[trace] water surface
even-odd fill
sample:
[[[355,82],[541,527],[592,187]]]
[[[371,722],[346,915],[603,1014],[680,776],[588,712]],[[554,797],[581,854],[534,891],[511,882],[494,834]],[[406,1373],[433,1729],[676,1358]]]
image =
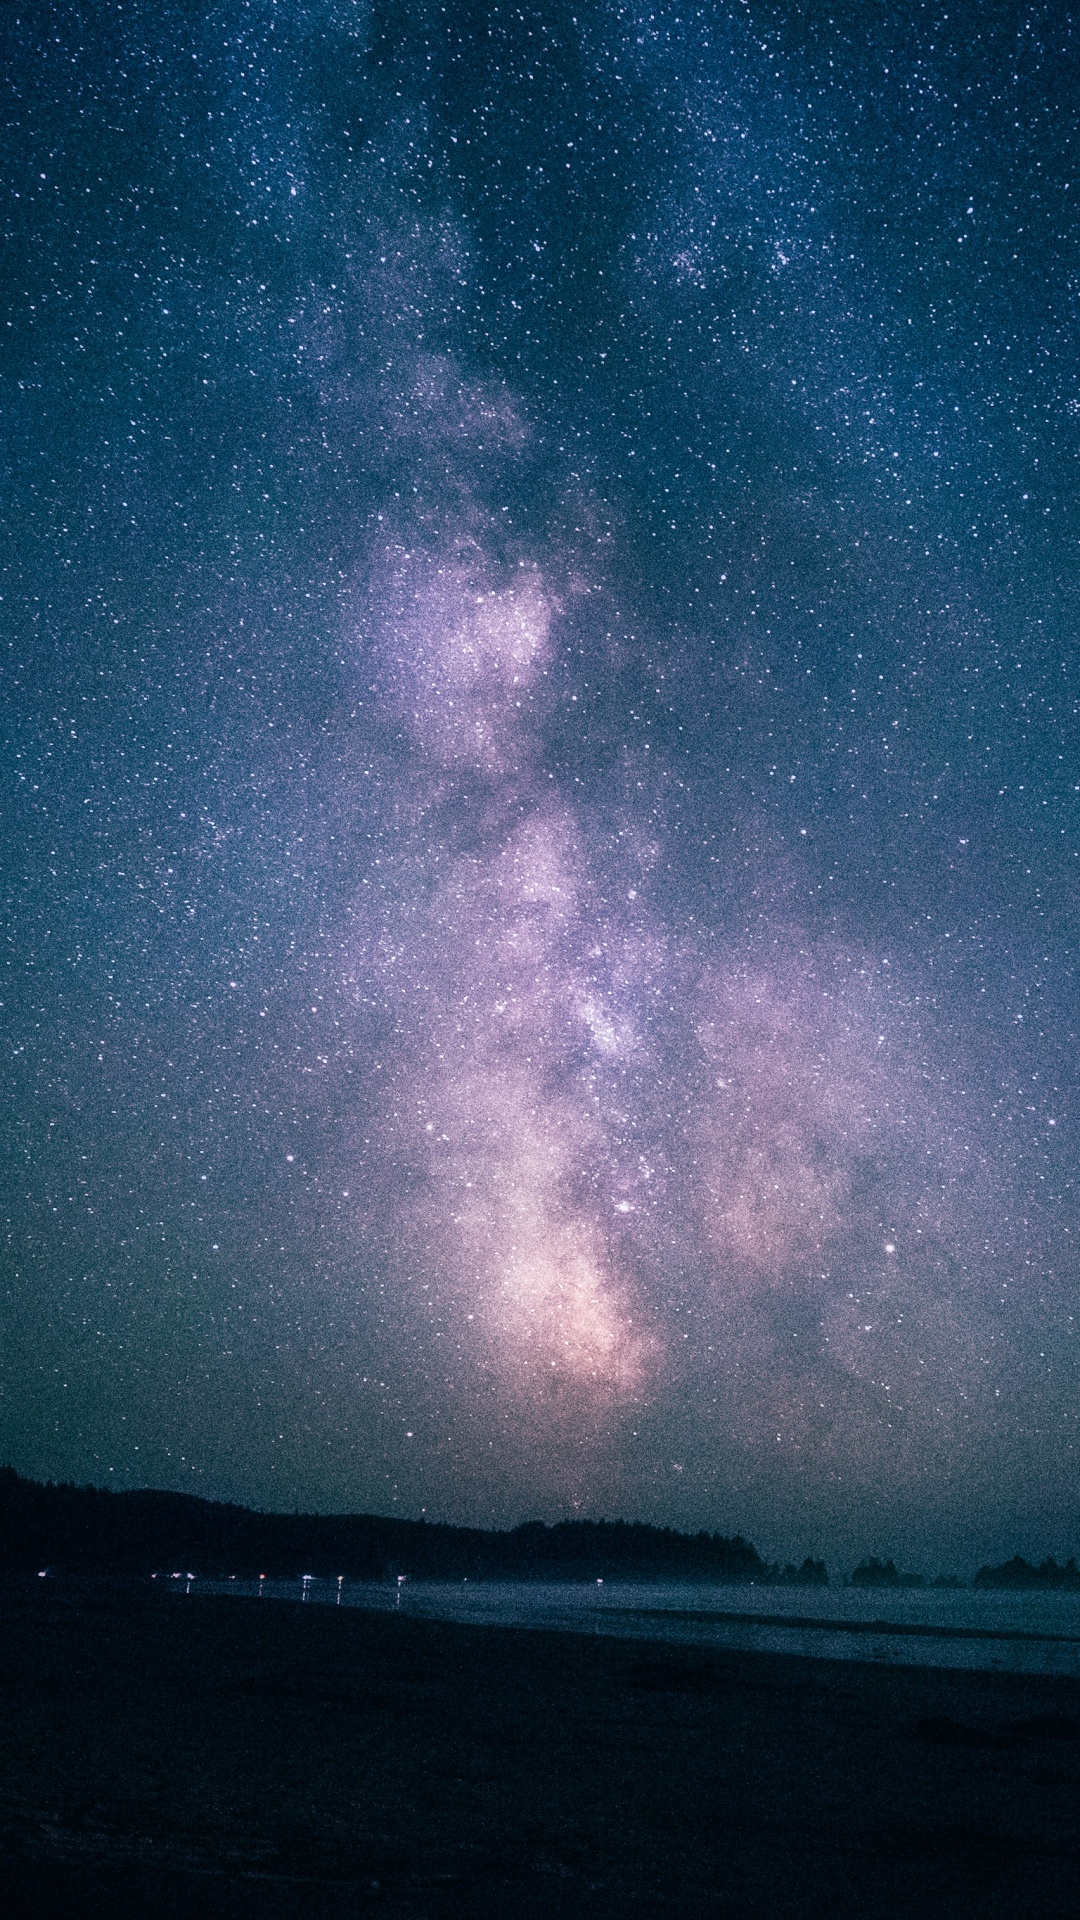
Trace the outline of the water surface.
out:
[[[412,1617],[573,1632],[692,1645],[715,1650],[769,1652],[897,1664],[1080,1676],[1080,1593],[928,1589],[801,1588],[713,1584],[506,1582],[371,1582],[310,1578],[262,1582],[263,1598],[400,1611]],[[192,1592],[253,1596],[261,1590],[258,1581],[194,1579]],[[186,1588],[185,1577],[167,1582],[173,1590]]]

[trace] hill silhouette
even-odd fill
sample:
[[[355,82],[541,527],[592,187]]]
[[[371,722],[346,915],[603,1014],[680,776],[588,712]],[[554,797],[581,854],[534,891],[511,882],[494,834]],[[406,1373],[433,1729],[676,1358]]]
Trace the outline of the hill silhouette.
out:
[[[987,1565],[980,1568],[974,1578],[973,1585],[977,1588],[1024,1590],[1080,1590],[1080,1571],[1072,1557],[1060,1566],[1052,1556],[1035,1566],[1018,1555],[997,1567]]]
[[[850,1578],[851,1587],[878,1588],[897,1588],[920,1587],[926,1584],[921,1574],[900,1572],[891,1558],[883,1562],[876,1557],[870,1556],[854,1569]]]
[[[807,1560],[802,1568],[769,1566],[746,1539],[702,1532],[694,1535],[623,1521],[529,1522],[505,1532],[367,1515],[326,1515],[266,1513],[188,1495],[158,1491],[116,1491],[29,1481],[9,1468],[0,1468],[0,1570],[10,1572],[56,1571],[124,1575],[183,1569],[207,1575],[288,1576],[305,1573],[374,1580],[398,1573],[428,1579],[632,1579],[826,1583],[824,1564]]]

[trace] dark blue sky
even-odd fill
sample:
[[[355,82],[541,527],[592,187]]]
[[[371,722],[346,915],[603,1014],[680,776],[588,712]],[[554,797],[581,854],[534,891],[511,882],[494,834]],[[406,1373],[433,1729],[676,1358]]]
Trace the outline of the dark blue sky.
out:
[[[1072,10],[1050,5],[407,6],[230,4],[9,7],[4,18],[3,968],[4,1252],[0,1294],[0,1457],[35,1475],[173,1486],[270,1505],[368,1509],[483,1522],[600,1513],[748,1532],[766,1552],[899,1551],[933,1569],[1007,1551],[1077,1551],[1077,845],[1078,59]]]

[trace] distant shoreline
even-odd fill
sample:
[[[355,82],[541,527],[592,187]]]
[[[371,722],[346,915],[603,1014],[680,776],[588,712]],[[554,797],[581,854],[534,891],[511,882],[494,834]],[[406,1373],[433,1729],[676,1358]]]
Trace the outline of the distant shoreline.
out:
[[[0,1572],[34,1572],[50,1567],[69,1573],[146,1574],[182,1565],[208,1577],[236,1576],[387,1578],[520,1580],[689,1582],[772,1587],[942,1588],[966,1586],[1031,1591],[1080,1591],[1080,1571],[1073,1560],[1031,1564],[1017,1556],[997,1567],[981,1566],[970,1583],[948,1575],[931,1580],[898,1571],[893,1561],[868,1557],[844,1580],[831,1583],[825,1561],[808,1556],[798,1565],[768,1562],[741,1534],[685,1533],[640,1522],[597,1520],[530,1522],[503,1531],[381,1516],[268,1513],[190,1495],[151,1490],[128,1491],[35,1482],[0,1466]]]
[[[1061,1634],[1006,1628],[980,1628],[931,1623],[844,1620],[738,1612],[717,1612],[692,1609],[610,1609],[611,1613],[643,1618],[675,1618],[732,1625],[749,1625],[858,1634],[870,1634],[972,1640],[993,1640],[1044,1643],[1080,1644],[1080,1634]]]

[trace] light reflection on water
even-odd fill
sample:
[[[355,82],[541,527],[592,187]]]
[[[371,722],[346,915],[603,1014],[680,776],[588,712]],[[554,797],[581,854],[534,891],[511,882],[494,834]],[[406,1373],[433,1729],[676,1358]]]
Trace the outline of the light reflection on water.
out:
[[[405,1613],[417,1618],[564,1631],[683,1644],[726,1651],[754,1651],[910,1665],[1080,1676],[1080,1593],[1017,1593],[967,1590],[814,1588],[608,1583],[363,1581],[307,1576],[302,1579],[267,1579],[260,1585],[264,1597]],[[259,1581],[199,1579],[193,1583],[195,1592],[251,1597],[260,1593]]]

